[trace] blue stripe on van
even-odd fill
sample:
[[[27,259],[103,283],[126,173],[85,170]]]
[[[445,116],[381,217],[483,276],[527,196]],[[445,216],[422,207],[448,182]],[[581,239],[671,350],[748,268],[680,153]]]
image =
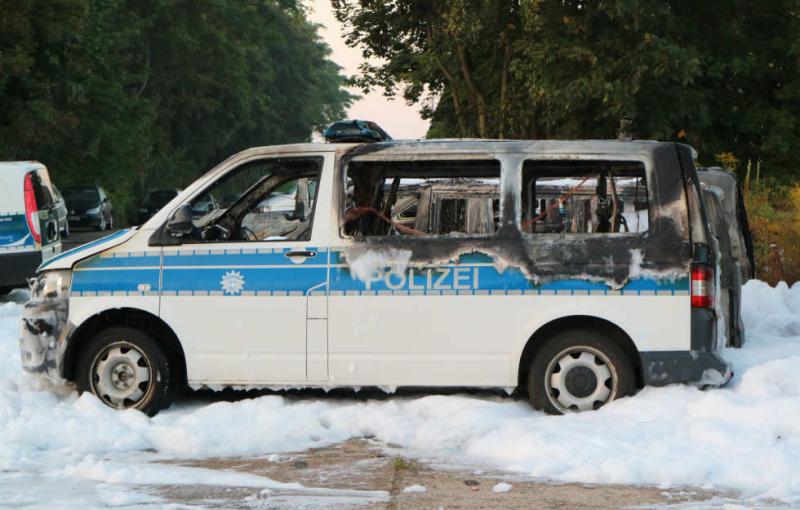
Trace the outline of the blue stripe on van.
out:
[[[30,234],[26,218],[24,214],[0,215],[0,247],[13,246],[17,247],[22,246],[33,246],[35,243],[33,238]]]
[[[122,292],[140,294],[147,292],[157,292],[159,288],[159,268],[143,269],[95,270],[77,271],[73,273],[71,293],[74,295],[88,293],[93,294],[99,292],[110,292],[117,293]]]
[[[45,270],[51,264],[57,261],[92,248],[100,244],[116,238],[128,233],[130,229],[123,229],[109,235],[61,253],[61,254],[50,259],[39,267],[37,271]]]
[[[112,257],[94,256],[80,262],[77,266],[80,270],[102,268],[120,268],[143,267],[150,267],[158,269],[160,265],[160,255],[157,253],[144,255],[140,253],[134,253],[116,254]]]
[[[221,266],[240,267],[260,265],[275,265],[298,266],[287,257],[286,253],[294,249],[316,252],[314,256],[306,258],[303,265],[312,264],[327,264],[327,250],[320,250],[315,247],[304,247],[302,248],[284,248],[222,249],[218,250],[210,249],[183,249],[176,253],[164,253],[164,267],[211,266]]]
[[[438,294],[448,293],[467,294],[483,293],[500,294],[518,294],[523,293],[585,295],[608,294],[643,295],[689,293],[689,277],[676,279],[662,279],[644,278],[631,280],[620,289],[614,289],[604,282],[577,278],[556,280],[538,284],[531,282],[520,269],[510,267],[501,272],[491,264],[492,258],[481,254],[469,254],[458,259],[458,263],[444,264],[429,268],[410,268],[401,274],[393,274],[389,268],[377,272],[369,282],[358,280],[351,275],[349,268],[341,263],[332,267],[330,273],[330,292],[335,293],[405,293]],[[332,255],[332,259],[342,261],[341,253],[337,257]]]
[[[305,293],[314,288],[322,292],[360,295],[379,294],[475,294],[608,295],[613,294],[636,295],[663,295],[688,294],[689,278],[663,279],[643,278],[630,281],[621,289],[612,289],[607,283],[582,279],[562,279],[534,285],[518,268],[507,268],[502,272],[490,263],[492,258],[481,254],[470,254],[459,257],[458,263],[445,264],[430,268],[410,268],[401,274],[392,274],[387,267],[368,282],[355,279],[346,265],[341,251],[330,251],[331,268],[327,267],[328,251],[310,247],[301,249],[318,252],[300,264],[293,263],[286,255],[287,248],[251,250],[184,249],[164,257],[163,288],[158,287],[159,255],[138,253],[116,254],[112,257],[95,256],[79,264],[73,280],[73,292],[124,292],[141,291],[143,285],[151,292],[160,290],[167,294],[186,293],[190,295],[227,295]]]
[[[213,292],[225,295],[245,295],[251,292],[297,292],[304,294],[312,288],[325,283],[327,276],[327,267],[305,267],[299,265],[295,267],[266,268],[204,269],[165,269],[163,277],[163,293],[188,292],[206,294]]]

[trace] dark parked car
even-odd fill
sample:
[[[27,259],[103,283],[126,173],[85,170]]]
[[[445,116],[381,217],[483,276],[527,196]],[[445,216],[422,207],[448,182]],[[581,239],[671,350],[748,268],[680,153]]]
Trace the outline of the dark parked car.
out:
[[[153,190],[147,193],[138,211],[138,220],[139,224],[142,224],[150,218],[174,198],[175,198],[180,191],[180,189],[174,188],[172,189],[167,189]]]
[[[68,220],[71,227],[90,227],[100,230],[113,229],[113,210],[111,202],[106,192],[100,186],[88,186],[80,187],[76,186],[63,189],[62,191],[68,210]]]

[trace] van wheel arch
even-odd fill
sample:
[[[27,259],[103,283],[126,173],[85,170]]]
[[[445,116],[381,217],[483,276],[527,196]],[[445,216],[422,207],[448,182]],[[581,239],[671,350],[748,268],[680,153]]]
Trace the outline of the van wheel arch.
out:
[[[91,317],[82,323],[70,336],[64,356],[63,376],[66,380],[74,382],[76,378],[78,361],[82,352],[88,344],[97,334],[106,329],[112,327],[124,326],[140,330],[150,335],[164,351],[176,368],[175,375],[175,386],[179,390],[187,386],[186,364],[184,352],[181,344],[173,330],[159,317],[149,312],[133,308],[117,308],[103,311]]]
[[[562,331],[580,329],[589,329],[602,332],[605,336],[617,343],[624,351],[630,362],[636,376],[636,385],[640,390],[643,386],[642,365],[638,350],[629,335],[617,325],[607,320],[591,316],[569,316],[556,319],[543,325],[528,339],[520,357],[518,368],[518,390],[525,390],[527,386],[528,374],[533,360],[540,349],[549,338]]]

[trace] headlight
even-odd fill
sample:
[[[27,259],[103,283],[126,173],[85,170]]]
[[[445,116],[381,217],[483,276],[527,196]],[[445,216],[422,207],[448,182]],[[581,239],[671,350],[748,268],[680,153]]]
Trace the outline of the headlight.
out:
[[[100,207],[98,206],[99,207],[95,207],[86,211],[86,213],[92,215],[99,214],[100,212]]]
[[[31,299],[52,298],[56,297],[61,294],[68,292],[71,281],[71,271],[67,270],[51,270],[41,273],[35,280],[31,288]]]

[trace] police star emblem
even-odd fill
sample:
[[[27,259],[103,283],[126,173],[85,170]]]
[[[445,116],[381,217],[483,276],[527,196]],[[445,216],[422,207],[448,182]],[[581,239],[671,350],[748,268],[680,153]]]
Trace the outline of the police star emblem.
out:
[[[237,271],[227,271],[222,277],[220,284],[222,289],[226,295],[239,295],[243,289],[245,284],[245,280],[241,273]]]

